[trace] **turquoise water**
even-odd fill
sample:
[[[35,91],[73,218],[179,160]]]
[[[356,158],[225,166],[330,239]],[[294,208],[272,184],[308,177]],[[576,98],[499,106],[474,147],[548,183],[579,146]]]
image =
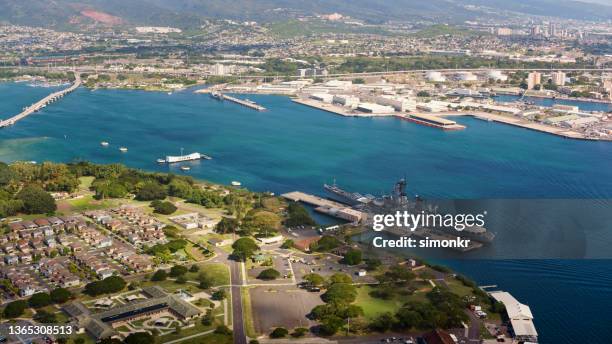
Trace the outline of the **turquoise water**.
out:
[[[155,159],[170,154],[179,155],[182,146],[186,153],[197,151],[211,155],[213,160],[192,163],[191,175],[224,184],[237,179],[249,188],[261,191],[285,192],[295,190],[320,193],[322,184],[336,179],[339,184],[349,189],[376,194],[386,193],[399,177],[407,176],[409,192],[431,198],[536,197],[555,197],[612,198],[612,143],[575,141],[469,118],[458,119],[469,128],[463,131],[446,132],[391,118],[344,118],[292,103],[288,98],[275,96],[250,96],[268,108],[268,112],[258,112],[230,103],[221,103],[203,95],[184,92],[171,94],[134,91],[80,89],[61,101],[0,132],[1,146],[12,145],[11,149],[0,149],[0,159],[7,161],[19,159],[65,161],[84,159],[100,162],[119,162],[145,169],[181,173],[177,166],[157,166]],[[0,113],[5,113],[5,101],[13,110],[16,97],[0,92]],[[117,149],[123,145],[130,150],[123,154]],[[112,144],[106,148],[100,146],[102,140]]]
[[[612,111],[612,104],[607,103],[595,102],[573,101],[575,100],[561,99],[543,98],[535,97],[525,97],[524,100],[532,102],[537,105],[550,107],[555,104],[570,105],[578,106],[580,110],[585,111],[597,111],[608,112]],[[508,95],[501,95],[493,97],[493,98],[501,102],[513,102],[521,98],[520,96]]]
[[[188,91],[171,94],[133,91],[79,89],[69,96],[9,128],[0,130],[0,160],[68,161],[82,159],[103,163],[120,162],[142,169],[181,173],[177,166],[158,166],[154,160],[165,155],[198,151],[212,156],[214,160],[193,162],[189,175],[222,183],[238,180],[251,190],[280,192],[297,190],[322,194],[322,184],[336,178],[337,182],[348,189],[375,194],[386,192],[398,178],[406,176],[410,193],[436,198],[612,198],[612,143],[576,141],[469,118],[458,119],[468,129],[455,132],[446,132],[391,118],[370,119],[341,117],[292,103],[288,98],[275,96],[248,96],[270,109],[266,112],[257,112],[229,103],[222,103]],[[612,306],[611,261],[526,260],[496,261],[448,261],[449,265],[485,284],[496,284],[532,307],[543,343],[564,343],[577,342],[606,343],[612,336],[612,316],[608,310]],[[37,98],[33,92],[47,93],[49,89],[34,89],[21,84],[0,84],[0,117],[7,117]],[[119,153],[120,145],[129,148],[128,153]],[[111,142],[108,148],[100,147],[101,141]]]

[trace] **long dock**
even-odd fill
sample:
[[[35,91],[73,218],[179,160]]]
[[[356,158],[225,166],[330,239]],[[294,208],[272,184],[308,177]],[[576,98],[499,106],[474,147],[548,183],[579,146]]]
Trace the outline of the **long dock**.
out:
[[[0,121],[0,128],[8,127],[14,124],[18,121],[36,112],[45,107],[49,104],[54,102],[77,89],[81,84],[81,79],[79,74],[75,72],[75,82],[69,87],[63,90],[52,93],[44,98],[35,103],[30,106],[25,108],[22,112],[10,118]]]
[[[284,198],[296,202],[302,202],[314,206],[316,211],[328,215],[352,222],[359,222],[364,220],[368,217],[365,213],[351,208],[344,204],[335,201],[297,191],[287,193],[280,195]]]
[[[214,98],[220,100],[227,100],[246,107],[259,111],[264,111],[267,109],[266,108],[254,102],[249,100],[245,100],[226,95],[219,92],[211,92],[210,95]]]
[[[540,132],[554,135],[570,139],[587,140],[597,140],[608,141],[611,139],[603,138],[590,138],[579,132],[574,131],[568,128],[562,128],[526,120],[517,118],[477,111],[470,111],[466,110],[466,112],[454,112],[437,114],[440,116],[469,116],[483,120],[505,124]]]
[[[287,193],[283,194],[282,197],[290,200],[296,202],[300,201],[316,207],[341,208],[345,208],[346,205],[331,200],[316,196],[297,191]]]
[[[295,103],[314,108],[320,110],[328,112],[334,114],[347,117],[379,117],[392,116],[392,114],[377,114],[358,112],[348,108],[315,100],[302,98],[295,98],[291,100]]]

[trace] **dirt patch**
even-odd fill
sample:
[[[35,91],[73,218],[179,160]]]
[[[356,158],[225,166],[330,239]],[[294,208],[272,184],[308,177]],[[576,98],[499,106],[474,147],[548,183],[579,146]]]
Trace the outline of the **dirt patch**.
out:
[[[81,10],[80,14],[93,20],[99,22],[110,25],[118,25],[120,24],[124,21],[119,17],[114,16],[107,13],[102,12],[89,9]]]

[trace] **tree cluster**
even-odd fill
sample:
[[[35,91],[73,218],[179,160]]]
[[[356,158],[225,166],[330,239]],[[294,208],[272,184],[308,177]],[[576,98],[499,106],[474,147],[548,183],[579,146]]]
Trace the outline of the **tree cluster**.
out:
[[[98,296],[96,295],[115,293],[125,289],[126,283],[121,277],[117,276],[111,276],[99,281],[91,282],[85,286],[83,293],[92,296]]]

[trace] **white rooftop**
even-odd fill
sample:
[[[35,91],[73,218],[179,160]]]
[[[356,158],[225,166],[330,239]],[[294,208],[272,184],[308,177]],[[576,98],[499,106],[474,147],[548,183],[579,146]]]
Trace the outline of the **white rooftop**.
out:
[[[490,292],[490,294],[495,300],[504,304],[505,308],[512,325],[514,332],[517,337],[526,336],[537,336],[537,332],[533,323],[533,315],[529,307],[521,303],[513,297],[510,293],[502,291]]]

